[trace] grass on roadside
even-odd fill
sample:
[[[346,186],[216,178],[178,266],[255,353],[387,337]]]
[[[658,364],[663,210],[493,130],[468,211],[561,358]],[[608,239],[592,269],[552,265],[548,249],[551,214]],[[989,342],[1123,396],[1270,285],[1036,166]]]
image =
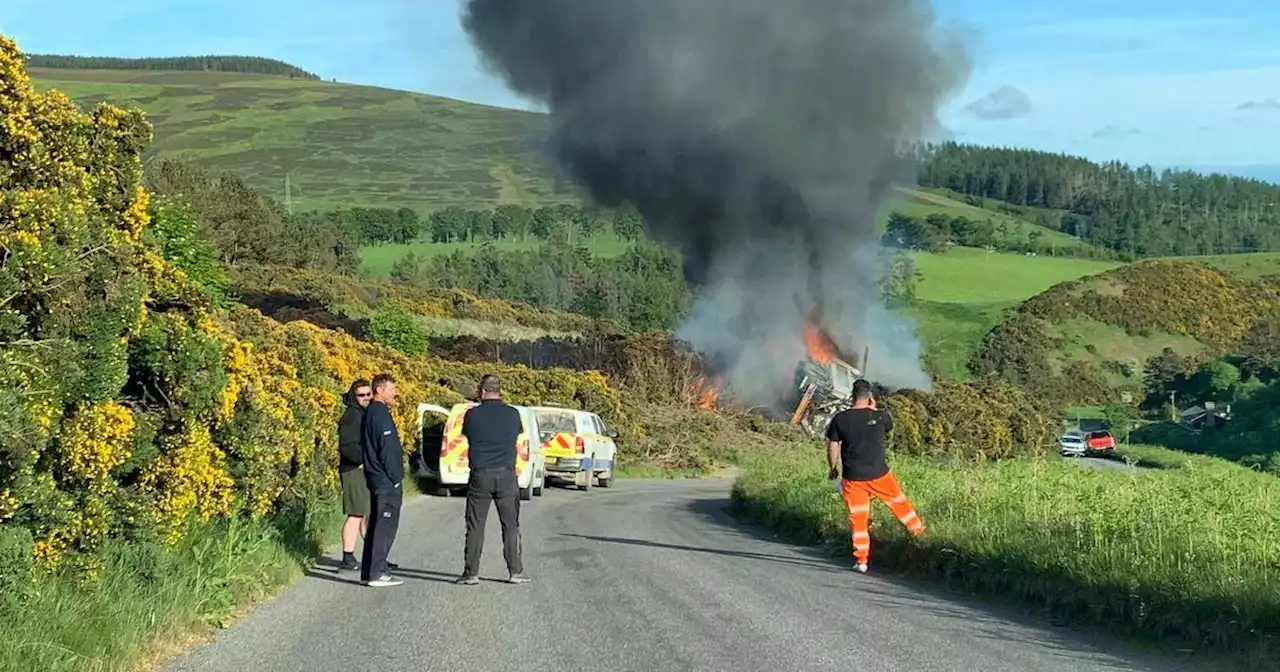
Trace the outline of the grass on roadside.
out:
[[[323,540],[335,539],[339,511],[334,507],[311,519],[280,522],[237,520],[203,526],[172,550],[149,544],[122,543],[106,550],[100,581],[83,586],[57,575],[37,582],[26,596],[8,588],[0,596],[0,629],[6,642],[0,649],[0,671],[25,670],[95,672],[138,669],[151,661],[173,655],[216,628],[226,625],[239,610],[268,596],[299,577],[307,563],[319,553]]]
[[[1167,639],[1201,650],[1275,656],[1280,615],[1280,480],[1213,458],[1175,460],[1159,449],[1136,448],[1125,453],[1161,462],[1166,469],[1132,473],[1088,470],[1053,457],[940,467],[928,459],[897,457],[891,463],[930,531],[924,538],[911,542],[891,514],[879,504],[873,516],[871,567],[890,569],[1037,605],[1062,618],[1095,624],[1140,637]],[[825,465],[816,448],[749,458],[732,494],[738,513],[802,543],[828,543],[847,552],[849,532],[838,496],[825,479]]]

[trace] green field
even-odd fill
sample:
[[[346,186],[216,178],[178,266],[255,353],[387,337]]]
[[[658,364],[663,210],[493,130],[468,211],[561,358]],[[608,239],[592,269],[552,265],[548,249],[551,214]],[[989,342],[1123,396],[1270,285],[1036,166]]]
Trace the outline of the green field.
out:
[[[1270,275],[1280,274],[1280,253],[1270,252],[1255,253],[1185,257],[1172,257],[1174,259],[1205,264],[1223,271],[1251,279],[1255,279]]]
[[[397,261],[411,253],[420,257],[432,257],[452,254],[457,252],[472,253],[480,251],[485,245],[491,244],[500,251],[527,251],[537,249],[542,243],[534,238],[526,241],[516,240],[443,243],[421,242],[372,246],[361,248],[362,272],[370,277],[387,277]],[[630,247],[630,243],[610,233],[603,233],[591,239],[587,244],[588,249],[595,255],[606,258],[620,256]]]
[[[975,221],[989,219],[998,227],[1003,224],[1011,236],[1026,242],[1034,230],[1041,234],[1041,243],[1064,248],[1090,247],[1088,243],[1078,238],[1038,225],[1027,220],[990,209],[976,207],[955,198],[948,194],[930,190],[915,189],[911,190],[900,189],[898,196],[888,209],[919,218],[924,218],[933,213],[942,213],[952,217],[965,217]]]
[[[1056,284],[1113,268],[1118,263],[1066,258],[1032,257],[1027,255],[994,253],[968,248],[954,248],[942,254],[920,253],[913,254],[919,274],[916,303],[905,311],[914,321],[925,352],[945,376],[958,379],[968,379],[967,363],[985,335],[1000,322],[1004,311]]]
[[[1062,282],[1101,272],[1120,265],[1119,263],[1060,257],[1045,257],[991,252],[969,248],[955,248],[942,254],[916,253],[914,257],[920,276],[917,297],[925,301],[952,303],[1010,303],[1022,301]]]

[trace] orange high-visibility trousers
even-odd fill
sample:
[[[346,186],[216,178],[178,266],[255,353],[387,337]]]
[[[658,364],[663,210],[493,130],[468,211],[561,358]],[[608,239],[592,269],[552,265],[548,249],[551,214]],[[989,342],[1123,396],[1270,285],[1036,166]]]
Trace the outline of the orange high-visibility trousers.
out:
[[[842,480],[842,497],[847,509],[849,525],[851,529],[853,554],[856,561],[861,564],[866,564],[869,558],[870,546],[869,526],[872,496],[885,503],[913,536],[918,536],[924,532],[925,526],[915,511],[911,503],[903,492],[891,471],[873,480],[863,481]]]

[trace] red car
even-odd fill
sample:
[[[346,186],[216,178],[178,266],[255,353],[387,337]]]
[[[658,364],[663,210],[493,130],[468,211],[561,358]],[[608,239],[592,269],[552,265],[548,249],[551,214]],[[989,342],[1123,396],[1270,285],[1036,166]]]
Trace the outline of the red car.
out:
[[[1113,436],[1109,431],[1101,430],[1088,433],[1085,438],[1086,452],[1107,451],[1113,451],[1115,448],[1115,441]]]

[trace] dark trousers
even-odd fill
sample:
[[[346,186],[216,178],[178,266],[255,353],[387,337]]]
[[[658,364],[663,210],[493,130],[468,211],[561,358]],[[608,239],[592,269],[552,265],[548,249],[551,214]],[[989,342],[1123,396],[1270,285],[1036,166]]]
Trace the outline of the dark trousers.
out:
[[[388,557],[397,533],[402,502],[402,491],[398,488],[390,490],[372,493],[370,510],[364,542],[361,570],[361,580],[366,581],[376,579],[388,573]]]
[[[464,574],[470,576],[478,575],[484,540],[486,522],[491,501],[496,504],[503,537],[504,556],[509,572],[514,574],[523,572],[522,555],[519,528],[519,510],[520,506],[518,480],[514,469],[473,469],[470,475],[465,513],[466,530]]]

